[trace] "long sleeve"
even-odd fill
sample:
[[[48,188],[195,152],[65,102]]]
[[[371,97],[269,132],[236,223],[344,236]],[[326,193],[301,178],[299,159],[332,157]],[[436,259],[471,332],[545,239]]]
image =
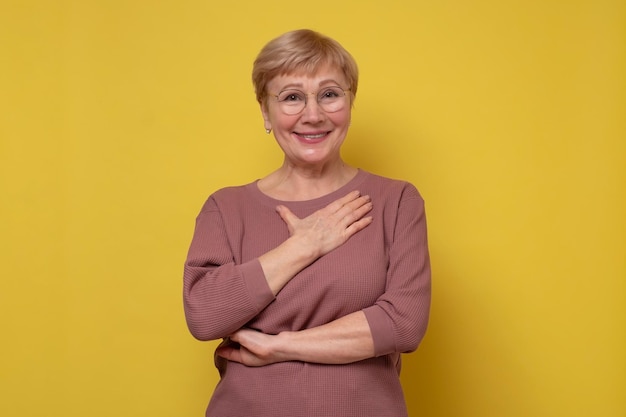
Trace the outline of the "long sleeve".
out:
[[[198,216],[184,271],[184,305],[188,326],[194,336],[202,340],[223,338],[244,327],[269,335],[315,329],[363,311],[374,345],[374,357],[345,364],[318,363],[294,360],[254,368],[230,360],[216,363],[221,375],[207,412],[211,416],[234,416],[249,415],[252,409],[257,417],[284,415],[299,417],[314,415],[340,415],[345,417],[378,416],[407,416],[399,377],[399,353],[415,350],[426,331],[430,304],[430,270],[423,199],[411,184],[360,171],[350,183],[328,195],[310,201],[278,201],[260,192],[255,183],[219,190],[208,199]],[[347,242],[313,262],[296,275],[274,296],[263,273],[258,257],[289,239],[289,230],[275,209],[277,204],[286,205],[298,218],[304,218],[353,190],[372,197],[371,224],[351,237]]]
[[[392,228],[390,224],[388,228],[393,230],[393,240],[388,248],[389,264],[387,272],[387,286],[385,292],[378,298],[373,306],[364,309],[373,336],[376,356],[397,352],[401,353],[415,351],[425,334],[429,318],[431,291],[431,275],[427,237],[424,201],[412,185],[407,184],[402,195],[396,212],[388,208],[385,222],[396,221]]]
[[[259,262],[255,259],[239,264],[236,263],[236,256],[231,249],[225,224],[213,198],[209,198],[196,219],[196,226],[184,270],[184,279],[183,294],[185,313],[189,329],[194,336],[201,340],[211,340],[224,337],[238,329],[255,316],[268,304],[273,301],[274,297],[266,282]]]

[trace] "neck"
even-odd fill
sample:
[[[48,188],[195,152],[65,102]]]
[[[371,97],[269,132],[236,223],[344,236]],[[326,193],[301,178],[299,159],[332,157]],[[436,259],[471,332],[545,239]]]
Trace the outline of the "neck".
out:
[[[340,188],[350,181],[356,174],[358,170],[346,164],[339,159],[336,163],[328,164],[323,166],[307,167],[298,167],[290,165],[286,160],[280,168],[259,181],[258,185],[260,190],[264,193],[275,198],[287,201],[300,201],[314,199],[328,194]]]

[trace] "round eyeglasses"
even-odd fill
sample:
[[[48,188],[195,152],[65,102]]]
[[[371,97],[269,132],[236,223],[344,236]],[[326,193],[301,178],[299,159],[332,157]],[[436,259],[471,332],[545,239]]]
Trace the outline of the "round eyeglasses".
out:
[[[276,98],[278,104],[281,111],[287,115],[295,115],[300,113],[305,109],[307,102],[308,95],[315,95],[317,103],[324,112],[331,113],[342,110],[345,106],[347,101],[346,94],[350,89],[345,90],[338,86],[329,86],[320,90],[316,93],[304,93],[303,91],[295,89],[287,89],[282,91],[276,95],[270,95]]]

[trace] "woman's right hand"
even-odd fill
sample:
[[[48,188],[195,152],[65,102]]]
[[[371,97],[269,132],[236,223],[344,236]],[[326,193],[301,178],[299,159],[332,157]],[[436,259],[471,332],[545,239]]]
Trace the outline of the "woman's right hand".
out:
[[[287,207],[280,205],[275,209],[287,225],[291,238],[296,239],[319,257],[328,253],[343,244],[354,234],[368,226],[373,221],[371,216],[364,217],[373,207],[369,196],[361,196],[358,191],[354,191],[338,199],[307,217],[302,219],[293,214]]]

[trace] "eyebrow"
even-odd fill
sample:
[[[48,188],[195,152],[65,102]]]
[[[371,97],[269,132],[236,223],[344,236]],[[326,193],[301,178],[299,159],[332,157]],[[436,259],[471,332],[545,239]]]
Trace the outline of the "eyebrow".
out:
[[[335,80],[333,79],[324,79],[326,80],[322,80],[319,84],[320,87],[329,84],[338,85],[336,86],[341,86],[341,84]],[[290,83],[282,87],[280,91],[282,91],[286,89],[295,88],[302,88],[304,84],[300,83]]]

